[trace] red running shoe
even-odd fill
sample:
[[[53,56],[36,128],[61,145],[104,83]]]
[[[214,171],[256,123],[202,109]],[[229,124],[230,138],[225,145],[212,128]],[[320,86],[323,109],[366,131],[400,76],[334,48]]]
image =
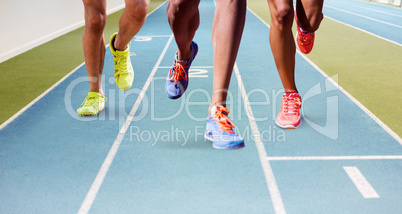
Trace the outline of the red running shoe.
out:
[[[300,51],[305,54],[306,54],[310,53],[313,47],[314,43],[315,33],[302,32],[301,28],[297,25],[297,16],[295,11],[295,18],[297,29],[296,38],[296,42]]]

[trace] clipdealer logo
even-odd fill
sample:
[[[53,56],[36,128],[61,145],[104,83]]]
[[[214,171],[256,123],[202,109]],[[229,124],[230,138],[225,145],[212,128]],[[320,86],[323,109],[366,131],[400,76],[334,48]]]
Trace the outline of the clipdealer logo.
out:
[[[302,98],[303,102],[302,109],[302,120],[314,130],[330,139],[334,140],[338,139],[338,130],[339,94],[333,91],[339,91],[337,87],[331,81],[337,82],[338,76],[336,75],[319,82],[307,90]],[[158,96],[155,84],[160,84],[165,81],[165,78],[156,77],[151,83],[151,91],[149,95],[144,95],[137,111],[132,121],[139,121],[149,116],[152,122],[172,121],[176,119],[184,112],[192,121],[199,122],[205,122],[207,118],[206,115],[198,113],[196,109],[207,109],[212,98],[208,90],[199,88],[185,93],[179,102],[179,108],[167,115],[157,113],[162,109],[158,104]],[[88,84],[88,77],[84,76],[75,79],[68,85],[65,93],[64,100],[66,110],[71,117],[77,120],[82,121],[107,120],[112,121],[119,120],[119,128],[123,125],[128,115],[126,107],[126,102],[133,102],[133,98],[137,97],[142,91],[137,88],[132,88],[126,91],[119,90],[114,87],[110,87],[107,92],[108,100],[107,108],[99,113],[98,117],[79,117],[76,112],[77,105],[72,103],[72,94],[79,84]],[[266,127],[261,127],[260,136],[264,142],[286,142],[286,132],[279,128],[273,123],[279,110],[277,107],[284,91],[272,89],[270,95],[266,90],[260,89],[252,89],[247,94],[248,97],[259,97],[259,101],[250,102],[250,106],[254,108],[271,110],[272,119],[268,113],[260,114],[256,112],[254,120],[258,122],[269,122],[270,124]],[[131,139],[135,138],[144,141],[144,139],[158,139],[164,141],[171,140],[177,140],[185,145],[190,139],[192,132],[196,138],[203,135],[204,129],[197,126],[192,130],[185,131],[172,126],[170,130],[161,130],[155,131],[134,126],[130,128]],[[228,90],[227,106],[233,107],[235,111],[228,117],[239,121],[249,117],[244,109],[240,92],[234,94]],[[238,130],[236,125],[235,131],[246,140],[253,140],[252,130],[248,126],[242,130]],[[317,117],[318,113],[311,112],[309,104],[316,105],[318,101],[320,104],[319,108],[326,107],[325,112],[325,116],[322,115],[323,110],[319,109],[321,115]],[[111,76],[108,80],[109,85],[115,85],[114,78]],[[197,101],[201,95],[202,102]],[[105,77],[101,79],[104,81]]]

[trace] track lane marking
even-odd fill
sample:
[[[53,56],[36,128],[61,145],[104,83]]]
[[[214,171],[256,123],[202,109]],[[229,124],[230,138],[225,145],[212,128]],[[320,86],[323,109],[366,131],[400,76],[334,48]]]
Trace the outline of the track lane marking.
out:
[[[173,33],[170,37],[161,54],[152,71],[142,89],[127,118],[119,132],[116,139],[113,144],[100,169],[96,177],[79,210],[77,214],[84,214],[88,213],[93,203],[106,175],[123,139],[131,122],[132,121],[147,90],[167,50],[170,45],[173,38]]]
[[[402,155],[383,155],[385,156],[377,155],[373,155],[371,156],[280,156],[274,157],[270,156],[265,158],[269,161],[296,161],[315,160],[402,160]]]
[[[260,133],[249,101],[238,67],[235,62],[234,69],[235,73],[239,89],[240,89],[241,93],[244,103],[246,114],[249,120],[250,125],[258,152],[260,160],[263,170],[268,188],[272,201],[274,207],[275,213],[280,214],[284,214],[286,213],[285,209],[275,178],[270,164],[268,160],[266,159],[267,155],[265,148],[261,139]]]
[[[356,166],[345,166],[343,168],[350,178],[360,192],[364,198],[368,199],[369,198],[381,198],[370,184]]]
[[[343,1],[330,1],[329,3],[336,2],[337,4],[341,4],[354,7],[356,8],[360,8],[366,10],[372,11],[384,14],[392,16],[401,17],[402,19],[402,16],[397,14],[387,12],[379,10],[366,7],[360,6],[354,5],[356,4],[347,3]],[[328,3],[328,1],[326,2]]]
[[[324,7],[326,7],[336,10],[353,15],[367,19],[384,24],[395,27],[400,28],[402,29],[402,26],[394,24],[380,20],[376,19],[366,16],[352,12],[335,7],[327,5],[328,4],[324,4]]]

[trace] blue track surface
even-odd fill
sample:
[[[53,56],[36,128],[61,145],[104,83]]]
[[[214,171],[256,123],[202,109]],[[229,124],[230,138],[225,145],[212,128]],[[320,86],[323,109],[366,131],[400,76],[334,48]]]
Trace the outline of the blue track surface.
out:
[[[301,56],[296,56],[297,77],[298,87],[303,99],[303,109],[304,123],[297,130],[282,130],[275,125],[274,119],[280,107],[280,98],[283,92],[270,50],[268,39],[269,28],[252,14],[248,12],[245,30],[237,60],[238,74],[233,73],[228,100],[232,120],[236,126],[237,132],[245,138],[246,145],[244,149],[225,151],[213,149],[210,142],[203,140],[205,123],[212,90],[212,47],[210,38],[214,5],[212,1],[201,1],[200,7],[201,23],[195,38],[200,48],[199,53],[192,66],[189,88],[183,97],[174,101],[167,98],[164,89],[164,83],[176,50],[175,42],[171,38],[171,31],[166,21],[166,4],[150,15],[142,30],[132,42],[132,51],[138,55],[132,58],[135,72],[134,87],[124,93],[114,84],[112,56],[107,49],[104,72],[104,90],[108,100],[105,110],[97,117],[79,118],[75,112],[88,92],[85,66],[81,67],[53,90],[0,131],[0,213],[76,213],[84,206],[92,213],[275,213],[396,213],[402,209],[402,184],[400,180],[402,173],[402,145],[390,135]],[[370,198],[359,190],[346,172],[347,167],[358,169],[379,196]],[[117,144],[117,150],[96,193],[89,204],[85,203],[88,194],[102,171],[105,159]],[[127,133],[118,135],[143,88],[145,93],[132,121],[128,120]],[[242,84],[248,99],[241,97]],[[250,111],[245,109],[249,105],[255,117],[250,119]],[[149,88],[145,83],[150,80]]]

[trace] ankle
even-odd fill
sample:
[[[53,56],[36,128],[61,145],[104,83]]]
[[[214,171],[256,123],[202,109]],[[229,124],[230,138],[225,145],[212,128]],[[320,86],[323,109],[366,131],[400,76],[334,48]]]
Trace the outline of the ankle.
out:
[[[89,92],[94,92],[98,93],[102,95],[104,94],[102,89],[100,88],[101,89],[97,88],[91,88],[90,87]]]
[[[189,60],[190,60],[190,56],[187,60],[187,58],[183,59],[182,57],[179,57],[179,54],[180,53],[176,52],[175,59],[175,61],[179,63],[184,66],[185,66],[187,65]]]
[[[185,51],[181,51],[179,48],[178,51],[176,53],[176,61],[180,62],[181,63],[185,63],[183,62],[187,63],[190,59],[192,54],[192,47],[190,44],[190,49],[189,49]]]
[[[284,94],[293,93],[298,93],[298,90],[294,89],[285,89]]]
[[[113,40],[111,44],[114,46],[112,48],[116,50],[117,51],[122,51],[126,50],[128,46],[126,45],[128,44],[124,45],[121,44],[119,38],[118,40],[118,35],[116,35],[116,36]]]
[[[226,107],[226,102],[215,102],[211,103],[208,109],[208,114],[211,114],[211,109],[215,106],[219,106]]]
[[[187,64],[191,57],[191,51],[189,55],[185,55],[181,54],[178,52],[177,52],[175,57],[175,61],[178,62],[183,65],[187,65]]]

